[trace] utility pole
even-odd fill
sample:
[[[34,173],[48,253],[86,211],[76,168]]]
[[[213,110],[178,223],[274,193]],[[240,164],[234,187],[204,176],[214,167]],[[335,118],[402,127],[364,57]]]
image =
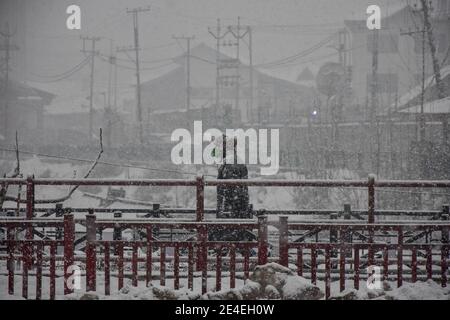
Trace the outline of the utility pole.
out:
[[[338,123],[342,118],[344,99],[348,91],[346,86],[338,93],[337,98],[337,104],[333,110],[332,114],[332,139],[333,147],[337,152],[338,148],[339,132],[339,127]],[[338,47],[330,46],[338,51],[339,59],[339,63],[342,67],[344,80],[346,85],[347,85],[346,81],[347,77],[346,75],[347,71],[345,49],[346,51],[346,36],[345,31],[341,29],[338,33]]]
[[[235,86],[236,84],[235,108],[240,111],[240,40],[244,39],[244,38],[249,32],[249,28],[245,28],[243,33],[241,35],[241,19],[238,15],[237,21],[237,25],[234,27],[233,26],[229,26],[229,30],[236,40],[236,79]],[[236,32],[234,32],[234,28],[236,28]],[[247,113],[248,115],[248,111],[247,109]]]
[[[252,29],[249,25],[247,28],[249,40],[249,70],[250,94],[249,101],[250,99],[250,103],[249,110],[250,108],[249,117],[250,122],[253,122],[252,116],[254,100],[254,83],[253,62],[253,44]]]
[[[218,110],[220,102],[220,85],[221,81],[220,76],[221,78],[220,69],[221,69],[220,64],[220,45],[221,47],[220,41],[225,37],[227,33],[222,33],[221,23],[220,19],[217,19],[217,23],[216,32],[214,33],[211,28],[208,27],[208,31],[216,40],[216,92],[215,97],[216,103],[215,101],[214,117],[216,125],[218,124]]]
[[[107,56],[109,65],[108,74],[108,79],[107,102],[105,96],[104,110],[105,116],[107,123],[106,128],[106,144],[109,148],[112,147],[113,134],[112,129],[112,121],[115,117],[116,107],[113,108],[112,103],[113,98],[115,103],[116,92],[117,80],[117,70],[116,55],[113,48],[114,42],[111,38],[110,41],[110,45],[109,56]]]
[[[137,89],[136,93],[137,99],[137,116],[139,136],[139,140],[142,145],[144,141],[143,138],[142,113],[141,100],[140,75],[140,71],[139,50],[140,50],[139,43],[139,31],[138,18],[138,14],[142,12],[146,12],[151,11],[149,7],[145,8],[136,8],[129,10],[128,8],[126,12],[133,15],[134,43],[135,59],[136,71]]]
[[[185,35],[177,37],[178,36],[173,36],[172,38],[176,40],[185,40],[187,45],[186,60],[186,110],[187,128],[191,127],[190,126],[190,117],[191,95],[191,41],[195,39],[195,36],[183,36]]]
[[[119,49],[117,46],[115,49],[115,53],[116,52],[114,56],[110,61],[114,66],[113,87],[114,88],[113,92],[114,100],[113,104],[114,106],[114,110],[117,111],[117,88],[118,82],[117,84],[118,78],[118,74],[117,57],[117,53]]]
[[[82,50],[80,51],[85,54],[89,54],[91,58],[90,86],[89,107],[89,141],[92,141],[93,135],[93,122],[94,112],[93,107],[94,85],[94,70],[95,56],[100,53],[96,50],[96,42],[102,39],[98,37],[92,37],[82,36],[80,37],[83,42]],[[86,41],[91,41],[91,49],[89,50],[86,49]]]
[[[0,32],[0,34],[4,39],[4,44],[0,44],[0,51],[5,51],[4,59],[3,82],[4,80],[3,91],[3,95],[4,99],[3,104],[3,135],[5,140],[9,139],[8,138],[9,128],[8,129],[9,123],[9,73],[10,55],[11,51],[16,51],[20,49],[17,46],[10,43],[10,39],[13,35],[9,29],[9,25],[7,22],[6,27],[6,32]]]
[[[438,90],[438,98],[441,99],[445,98],[445,91],[440,72],[440,68],[439,63],[436,56],[436,47],[434,41],[433,29],[431,24],[430,17],[430,10],[433,10],[429,6],[427,0],[421,0],[423,14],[424,20],[424,29],[426,30],[428,37],[428,42],[432,58],[433,68],[435,76],[436,83]]]
[[[421,46],[422,56],[422,64],[421,85],[421,89],[420,110],[420,115],[416,115],[416,133],[418,142],[423,142],[425,138],[425,118],[424,114],[425,86],[425,79],[426,75],[425,73],[426,65],[425,52],[426,34],[426,30],[424,27],[422,30],[403,32],[399,33],[402,35],[406,35],[413,36],[417,34],[421,34],[421,38],[422,42]]]
[[[379,45],[379,33],[378,29],[373,30],[372,49],[372,80],[370,84],[370,101],[371,101],[369,113],[370,120],[371,150],[372,164],[372,168],[376,167],[378,172],[379,162],[374,160],[379,157],[374,157],[373,153],[375,149],[374,147],[375,143],[375,138],[378,142],[378,132],[376,125],[376,121],[378,106],[378,67]]]
[[[115,59],[113,55],[113,46],[114,42],[112,39],[108,39],[110,40],[110,51],[108,59],[109,64],[108,73],[108,99],[107,103],[109,108],[111,108],[112,87],[112,80],[113,66],[115,63]]]
[[[442,82],[439,63],[436,56],[436,48],[434,40],[433,29],[430,20],[430,11],[434,8],[430,8],[427,0],[421,0],[422,7],[424,19],[424,28],[427,32],[433,67],[434,75],[436,83],[438,90],[438,99],[445,99],[445,94],[444,85]],[[447,144],[448,132],[448,116],[444,116],[442,119],[443,145]]]

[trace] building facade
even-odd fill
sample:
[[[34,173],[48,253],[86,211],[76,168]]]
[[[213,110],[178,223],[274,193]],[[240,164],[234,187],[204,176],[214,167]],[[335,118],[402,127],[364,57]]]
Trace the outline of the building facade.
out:
[[[381,28],[378,32],[378,70],[377,91],[378,107],[377,114],[382,114],[386,109],[395,104],[398,98],[422,82],[422,49],[424,24],[423,23],[423,11],[417,6],[409,5],[381,19]],[[372,74],[374,50],[376,42],[375,31],[368,30],[365,20],[345,20],[346,37],[345,46],[347,66],[351,73],[352,103],[357,106],[363,114],[367,115],[367,109],[370,102],[373,78]],[[450,37],[450,0],[445,0],[433,1],[431,14],[431,18],[437,59],[443,65],[450,63],[448,56]],[[427,37],[425,34],[425,79],[433,74],[432,61]]]

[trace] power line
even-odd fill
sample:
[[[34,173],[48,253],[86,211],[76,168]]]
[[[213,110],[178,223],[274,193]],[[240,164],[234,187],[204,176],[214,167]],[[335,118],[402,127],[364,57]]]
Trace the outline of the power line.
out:
[[[140,68],[140,70],[155,70],[163,68],[174,64],[171,62],[163,64],[156,66],[150,67]],[[117,67],[124,69],[129,70],[135,71],[135,68],[121,64],[116,63]],[[99,59],[104,62],[109,63],[108,57],[104,55],[102,56],[100,56]]]
[[[100,164],[116,167],[140,169],[154,171],[172,173],[197,176],[199,174],[197,173],[184,171],[167,169],[154,168],[145,166],[141,166],[126,164],[117,163],[101,161],[96,162]],[[29,151],[25,151],[19,150],[19,153],[33,155],[41,157],[57,159],[63,160],[67,160],[81,162],[92,163],[91,159],[76,158],[72,157],[60,156],[48,154],[38,153]],[[0,151],[11,152],[17,152],[17,150],[6,148],[1,148],[0,146]],[[214,176],[212,175],[204,175],[207,176]]]
[[[275,66],[277,66],[293,62],[299,59],[311,54],[321,48],[332,40],[335,35],[336,34],[332,34],[318,43],[311,47],[305,50],[299,52],[293,55],[280,59],[256,65],[255,67],[261,67],[265,68]]]
[[[49,76],[48,75],[49,80],[33,80],[33,82],[44,83],[52,83],[61,81],[69,78],[75,74],[80,71],[89,63],[91,57],[87,57],[86,59],[82,61],[83,62],[79,64],[70,70],[68,71],[71,71],[58,77],[53,79]],[[38,75],[31,73],[33,75],[37,77],[39,77]],[[46,75],[41,77],[46,78]]]
[[[58,78],[63,77],[69,74],[71,74],[81,66],[87,63],[88,62],[90,57],[85,57],[82,61],[78,63],[73,67],[72,67],[68,70],[58,74],[50,75],[42,75],[31,72],[30,73],[31,75],[42,78]]]

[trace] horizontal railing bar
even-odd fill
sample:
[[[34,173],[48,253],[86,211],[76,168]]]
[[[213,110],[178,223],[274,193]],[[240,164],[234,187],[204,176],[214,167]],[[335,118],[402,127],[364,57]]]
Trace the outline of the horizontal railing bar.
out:
[[[230,186],[234,185],[249,186],[281,186],[286,187],[290,186],[295,187],[368,187],[369,183],[367,180],[262,180],[248,179],[246,180],[232,179],[225,180],[213,179],[203,181],[206,186]],[[45,179],[40,178],[32,180],[35,185],[84,185],[127,186],[196,186],[197,180],[175,179],[53,179],[47,178]],[[397,187],[420,188],[445,188],[450,187],[450,180],[375,180],[374,187]],[[0,178],[0,184],[5,183],[13,185],[26,184],[27,179],[5,178]]]
[[[342,221],[331,220],[329,221],[320,221],[316,222],[312,221],[307,223],[299,222],[290,222],[288,225],[289,230],[307,230],[313,228],[320,228],[325,229],[329,228],[338,229],[356,229],[373,230],[392,229],[396,229],[403,228],[406,232],[408,228],[426,228],[435,227],[439,229],[443,228],[450,227],[450,221],[421,221],[418,223],[403,221],[395,221],[395,223],[376,223],[370,224],[358,222],[347,222],[343,223]],[[269,222],[269,225],[277,226],[280,224],[277,222]]]
[[[371,243],[317,243],[307,242],[302,243],[298,242],[296,243],[289,243],[287,244],[289,248],[318,249],[335,249],[344,248],[356,250],[367,249],[369,248],[381,250],[385,248],[389,250],[395,250],[400,248],[406,250],[416,249],[423,250],[430,248],[437,250],[441,248],[450,248],[450,244],[426,244],[422,243],[418,244],[411,243],[405,244],[393,244]]]
[[[70,207],[70,212],[75,214],[78,213],[86,213],[91,209],[92,209],[97,213],[111,213],[120,212],[124,214],[137,213],[141,213],[180,214],[195,214],[197,209],[191,208],[166,208],[154,209],[150,207],[148,208],[140,208],[132,209],[126,208],[74,208]],[[334,213],[343,214],[345,210],[339,209],[324,209],[274,210],[259,209],[252,212],[257,215],[268,215],[328,215]],[[440,214],[443,211],[433,210],[391,210],[375,209],[375,214],[379,215],[399,216],[403,215],[408,216],[427,216]],[[353,214],[364,215],[368,214],[367,209],[352,209],[349,213]],[[38,208],[34,208],[34,212],[41,213],[45,213],[56,210],[53,208]],[[216,214],[217,210],[212,208],[204,209],[204,214]],[[17,208],[3,208],[0,212],[5,213],[9,211],[17,212]],[[19,212],[25,212],[25,208],[21,208]]]
[[[163,228],[178,228],[182,229],[184,228],[188,229],[189,228],[196,229],[203,226],[220,228],[224,227],[243,228],[257,228],[258,224],[253,220],[243,220],[239,221],[227,220],[204,221],[200,222],[190,221],[179,222],[173,221],[174,222],[147,220],[148,219],[134,220],[102,220],[98,219],[95,223],[96,227],[110,228],[115,227],[127,227],[133,226],[137,227],[142,226],[147,226],[151,225]]]
[[[250,179],[246,180],[234,179],[220,180],[205,180],[205,186],[238,186],[267,187],[368,187],[368,180],[252,180]]]
[[[14,228],[21,227],[33,227],[31,226],[38,227],[63,227],[63,220],[61,219],[37,219],[29,220],[25,219],[9,218],[3,218],[3,216],[0,220],[0,226],[1,228],[14,227]]]
[[[101,186],[99,185],[106,186],[196,186],[196,180],[172,179],[124,179],[120,180],[116,179],[34,179],[34,185],[49,185],[53,186],[58,185],[69,185],[74,186],[78,185],[83,186]]]
[[[161,218],[146,218],[130,219],[117,218],[113,219],[97,219],[95,223],[98,228],[107,225],[121,226],[119,225],[144,225],[167,226],[170,228],[176,228],[180,226],[192,227],[205,226],[212,226],[223,227],[232,226],[255,227],[259,226],[255,219],[216,219],[212,221],[206,221],[198,222],[190,220],[173,220],[169,221]],[[304,229],[321,227],[326,228],[339,228],[368,229],[397,228],[424,228],[435,227],[439,228],[450,227],[450,222],[445,220],[421,221],[417,223],[406,221],[385,222],[369,224],[358,221],[348,221],[322,220],[307,221],[309,222],[289,222],[288,227],[293,230],[305,228]],[[62,226],[62,219],[37,218],[32,220],[12,218],[6,218],[2,217],[0,220],[0,227],[8,227],[17,224],[21,224],[21,226]],[[267,224],[277,227],[279,222],[270,222]],[[85,222],[85,219],[76,219],[75,222]]]

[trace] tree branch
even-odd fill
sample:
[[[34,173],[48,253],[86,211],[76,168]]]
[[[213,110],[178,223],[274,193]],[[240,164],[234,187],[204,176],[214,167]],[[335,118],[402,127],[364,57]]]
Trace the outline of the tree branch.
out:
[[[16,130],[15,139],[15,144],[16,162],[16,166],[11,176],[7,177],[5,173],[4,177],[7,178],[15,178],[19,176],[20,174],[20,160],[19,156],[18,137],[18,133]],[[6,196],[8,189],[8,184],[4,183],[3,182],[0,188],[0,209],[2,208],[5,201],[9,201],[7,196]]]
[[[79,187],[79,185],[75,186],[70,190],[66,196],[60,198],[52,199],[41,199],[35,200],[36,205],[37,204],[49,204],[60,203],[70,199],[73,194]],[[96,159],[94,161],[89,169],[86,173],[83,178],[84,179],[88,178],[97,165],[103,153],[104,152],[103,147],[102,129],[100,127],[100,136],[99,140],[100,145],[100,149]],[[21,199],[13,197],[6,196],[5,199],[7,201],[13,201],[17,202],[18,201],[21,203],[26,203],[26,199]]]

